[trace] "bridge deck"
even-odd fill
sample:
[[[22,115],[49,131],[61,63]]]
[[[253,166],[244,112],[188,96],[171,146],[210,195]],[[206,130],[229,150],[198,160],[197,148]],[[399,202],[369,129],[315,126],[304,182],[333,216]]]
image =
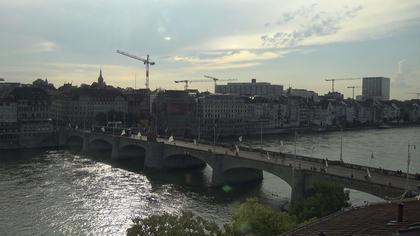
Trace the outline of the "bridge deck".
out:
[[[159,142],[163,142],[167,145],[173,145],[193,150],[211,151],[217,154],[227,154],[251,160],[265,162],[278,165],[294,166],[296,169],[312,171],[319,171],[323,170],[326,174],[344,178],[356,180],[394,187],[394,188],[405,189],[406,185],[406,175],[397,175],[395,171],[389,170],[380,170],[376,168],[366,167],[345,163],[341,164],[339,161],[328,161],[328,166],[327,168],[324,161],[318,158],[297,156],[295,159],[293,155],[282,153],[278,153],[267,151],[254,151],[240,150],[237,156],[236,151],[232,151],[228,148],[220,146],[214,146],[203,144],[196,145],[193,143],[177,140],[173,142],[169,142],[165,139],[158,139]],[[409,185],[411,190],[419,190],[416,188],[420,187],[420,180],[414,179],[414,175],[409,175]],[[371,178],[366,179],[367,173],[366,168],[370,169]]]
[[[280,165],[294,167],[299,170],[305,170],[313,172],[321,172],[326,175],[345,179],[358,181],[392,187],[393,188],[402,190],[406,188],[406,174],[398,175],[396,171],[390,170],[386,170],[347,163],[343,163],[338,161],[328,161],[328,166],[326,166],[325,161],[318,158],[303,156],[295,156],[288,153],[274,152],[258,149],[239,150],[238,154],[235,150],[233,151],[226,147],[220,146],[214,146],[203,144],[196,144],[189,142],[178,140],[170,142],[166,139],[158,138],[157,141],[165,144],[166,145],[174,146],[185,149],[185,151],[191,150],[209,152],[222,155],[228,155],[237,158],[269,163],[275,165]],[[414,175],[409,175],[409,188],[418,192],[420,185],[420,180],[414,179]],[[128,137],[114,136],[126,141],[131,142],[147,143],[147,138],[143,137],[136,139]],[[367,174],[366,168],[369,168],[371,176],[370,178],[366,178]],[[98,133],[99,136],[112,136],[107,134]],[[75,131],[80,132],[84,131]]]

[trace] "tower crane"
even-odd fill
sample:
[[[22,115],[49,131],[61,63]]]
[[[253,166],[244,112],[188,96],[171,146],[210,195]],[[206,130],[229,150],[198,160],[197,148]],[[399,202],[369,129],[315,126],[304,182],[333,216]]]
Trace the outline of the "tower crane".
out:
[[[351,88],[352,90],[352,98],[354,101],[354,94],[355,88],[360,88],[360,86],[349,86],[346,88]]]
[[[178,83],[185,83],[184,88],[184,90],[188,90],[189,83],[190,85],[193,81],[194,83],[196,82],[212,82],[208,80],[177,80],[173,82]]]
[[[150,62],[149,55],[148,53],[146,59],[141,58],[137,56],[124,52],[120,50],[118,50],[115,52],[125,56],[129,57],[136,60],[142,61],[146,67],[146,84],[145,82],[146,89],[149,89],[149,68],[151,65],[155,65],[155,62],[151,61]]]
[[[189,80],[177,80],[173,82],[178,83],[185,83],[184,88],[184,90],[188,90],[188,86],[190,82],[191,84],[191,81]]]
[[[420,97],[420,92],[416,92],[418,93],[408,93],[411,94],[416,94],[418,100]]]
[[[206,78],[208,78],[213,80],[214,82],[214,89],[216,90],[217,81],[235,81],[238,79],[220,79],[212,76],[206,75],[203,76]]]
[[[334,87],[335,81],[351,80],[358,80],[361,78],[341,78],[337,79],[325,79],[325,81],[331,81],[332,83],[332,92],[334,92]]]

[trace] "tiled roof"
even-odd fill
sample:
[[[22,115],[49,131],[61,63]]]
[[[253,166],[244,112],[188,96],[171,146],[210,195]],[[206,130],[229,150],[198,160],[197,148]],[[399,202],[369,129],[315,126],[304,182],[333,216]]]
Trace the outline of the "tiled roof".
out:
[[[394,203],[384,203],[372,205],[364,207],[356,208],[334,214],[318,220],[310,224],[283,234],[280,236],[317,236],[322,232],[327,236],[365,236],[369,235],[378,236],[395,235],[400,230],[407,229],[409,225],[420,223],[420,200],[411,200],[404,202],[403,222],[399,223],[396,222],[398,209],[398,204]]]

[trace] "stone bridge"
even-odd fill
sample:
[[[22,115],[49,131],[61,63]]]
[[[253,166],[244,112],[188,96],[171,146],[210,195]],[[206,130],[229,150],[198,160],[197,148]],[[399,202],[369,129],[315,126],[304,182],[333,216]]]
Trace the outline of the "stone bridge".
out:
[[[148,142],[145,136],[139,139],[117,136],[101,133],[92,133],[88,131],[74,130],[68,130],[60,133],[60,144],[64,146],[71,141],[80,143],[84,151],[91,149],[107,149],[111,151],[111,158],[120,159],[125,151],[130,150],[144,157],[144,167],[152,169],[163,170],[177,168],[189,168],[208,165],[212,170],[211,185],[216,186],[221,186],[225,184],[234,184],[252,181],[261,180],[265,171],[277,176],[289,184],[292,190],[291,201],[296,202],[302,200],[313,187],[315,182],[331,182],[339,184],[344,187],[364,192],[386,199],[399,197],[404,193],[406,185],[406,175],[398,175],[396,171],[378,169],[369,167],[371,178],[367,177],[367,167],[335,161],[330,161],[327,166],[324,161],[316,158],[252,149],[242,149],[237,152],[221,146],[198,145],[181,141],[168,142],[167,140],[159,139],[155,142]],[[417,191],[420,181],[414,179],[414,175],[410,175],[410,190]]]

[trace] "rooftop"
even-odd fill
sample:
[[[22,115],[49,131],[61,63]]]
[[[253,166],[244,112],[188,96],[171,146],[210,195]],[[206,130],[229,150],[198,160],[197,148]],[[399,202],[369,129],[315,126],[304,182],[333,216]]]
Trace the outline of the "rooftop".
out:
[[[413,235],[411,234],[396,234],[401,230],[407,230],[410,225],[420,224],[420,201],[416,200],[404,201],[403,222],[397,222],[398,204],[394,203],[386,203],[371,205],[363,207],[355,208],[332,214],[300,228],[285,233],[280,236],[318,236],[322,231],[327,236],[364,236],[371,235],[375,236],[394,235]],[[420,226],[418,230],[414,235],[420,235]]]

